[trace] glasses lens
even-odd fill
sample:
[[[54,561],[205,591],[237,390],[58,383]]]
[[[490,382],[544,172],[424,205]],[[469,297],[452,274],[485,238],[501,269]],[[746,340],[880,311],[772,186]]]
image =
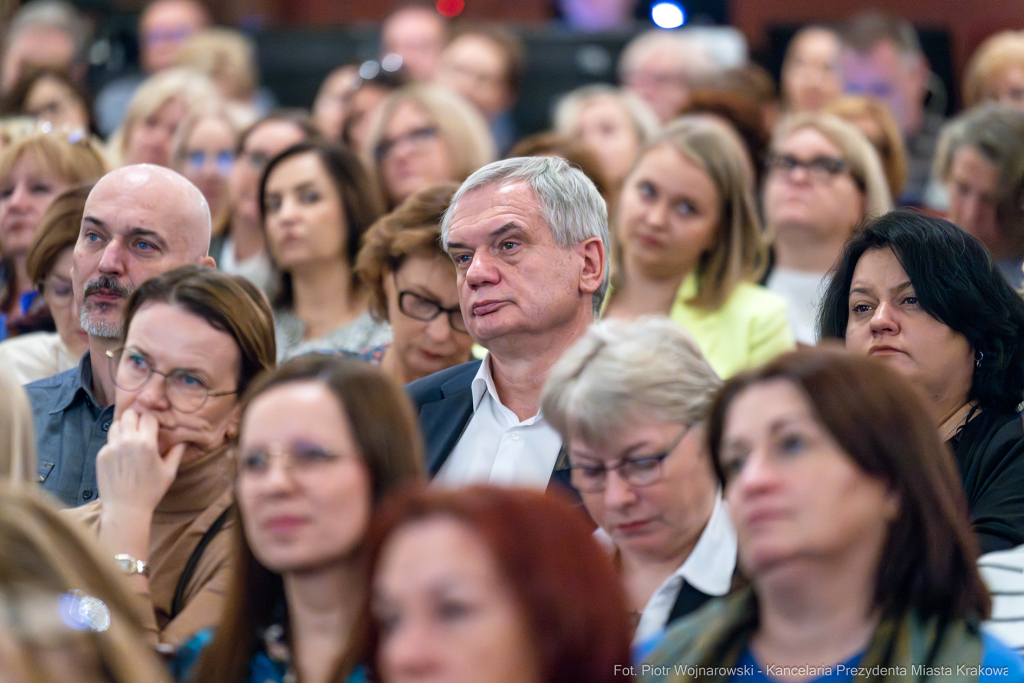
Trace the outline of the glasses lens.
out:
[[[581,491],[590,493],[603,491],[605,486],[607,472],[604,467],[598,466],[578,466],[571,466],[570,473],[570,481],[573,487]]]
[[[174,408],[182,412],[193,412],[200,409],[204,404],[208,395],[208,389],[205,383],[195,375],[185,371],[174,371],[167,377],[166,390],[168,400]]]
[[[461,311],[449,311],[449,319],[451,327],[458,332],[468,333],[468,329],[464,318]]]
[[[649,457],[647,458],[639,458],[623,462],[619,470],[620,474],[627,483],[636,486],[646,486],[657,482],[661,477],[661,457]]]
[[[152,373],[152,368],[148,360],[140,353],[131,349],[123,349],[116,352],[110,357],[110,370],[112,380],[117,387],[127,391],[135,391],[141,388],[148,380]]]
[[[406,315],[414,319],[422,321],[429,321],[436,317],[442,309],[437,303],[408,291],[404,291],[400,293],[399,306],[400,310]]]

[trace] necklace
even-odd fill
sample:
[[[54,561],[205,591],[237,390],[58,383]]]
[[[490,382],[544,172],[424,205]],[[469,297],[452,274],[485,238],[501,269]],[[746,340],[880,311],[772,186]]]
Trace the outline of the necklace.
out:
[[[944,443],[952,435],[954,431],[964,423],[969,415],[970,415],[972,406],[969,404],[967,407],[968,409],[961,419],[949,430],[943,438]]]

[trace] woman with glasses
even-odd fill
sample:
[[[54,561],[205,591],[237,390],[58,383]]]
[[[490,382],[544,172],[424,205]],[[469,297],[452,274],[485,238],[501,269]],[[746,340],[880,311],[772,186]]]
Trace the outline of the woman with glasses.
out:
[[[281,272],[281,288],[274,300],[279,361],[308,351],[331,349],[347,352],[359,352],[386,342],[392,336],[388,324],[369,315],[367,291],[354,272],[354,262],[364,233],[383,212],[377,190],[355,155],[339,145],[308,142],[291,146],[270,160],[262,176],[259,196],[268,247],[274,264]]]
[[[355,360],[310,353],[290,361],[254,382],[242,400],[241,430],[236,451],[235,491],[242,531],[236,538],[233,572],[223,619],[213,633],[200,634],[177,664],[179,670],[187,668],[195,650],[205,648],[189,680],[207,683],[278,683],[297,680],[306,683],[345,683],[365,680],[360,665],[367,621],[362,618],[368,598],[364,573],[364,535],[383,498],[401,486],[422,479],[422,446],[414,414],[404,392],[376,367]]]
[[[200,189],[207,201],[214,225],[221,225],[228,210],[228,181],[234,162],[239,135],[239,129],[224,108],[206,108],[186,119],[179,128],[175,138],[172,155],[172,167],[187,178]]]
[[[642,152],[622,188],[617,211],[618,268],[613,277],[604,316],[629,320],[644,315],[668,315],[694,336],[706,359],[720,376],[726,377],[743,368],[760,364],[793,347],[793,340],[783,300],[754,283],[766,264],[767,246],[758,216],[753,191],[752,165],[737,134],[723,122],[704,116],[687,116],[670,123]]]
[[[634,643],[641,644],[660,632],[667,624],[697,608],[712,596],[724,595],[730,588],[736,559],[736,540],[703,444],[704,422],[714,393],[721,382],[688,334],[667,318],[648,317],[635,322],[603,321],[594,325],[552,368],[542,399],[542,413],[567,444],[572,484],[599,528],[597,535],[609,546],[619,568],[636,626]]]
[[[388,208],[394,208],[414,192],[428,185],[449,181],[461,182],[474,171],[496,159],[495,144],[484,118],[471,104],[458,95],[438,86],[421,84],[402,87],[391,94],[379,107],[366,140],[364,161],[384,193]]]
[[[763,210],[769,234],[774,236],[773,250],[774,264],[765,281],[766,286],[787,301],[790,323],[799,342],[810,345],[816,344],[815,323],[825,275],[837,260],[847,239],[865,218],[880,215],[892,209],[892,200],[878,154],[864,135],[853,126],[831,115],[803,114],[784,120],[774,133],[763,190]]]
[[[438,371],[470,360],[472,344],[460,307],[454,266],[440,245],[440,221],[457,187],[453,182],[427,187],[413,194],[396,209],[379,220],[366,232],[356,263],[356,272],[369,290],[371,311],[376,318],[389,322],[392,329],[392,341],[365,354],[371,360],[377,360],[392,379],[403,385]]]
[[[264,296],[246,279],[191,265],[174,270],[142,283],[127,303],[121,347],[109,353],[109,368],[115,388],[115,419],[95,462],[100,499],[68,512],[89,525],[126,574],[146,609],[140,616],[154,644],[169,650],[196,632],[217,622],[223,605],[233,527],[229,510],[233,500],[228,447],[238,435],[240,396],[259,372],[274,367],[275,355],[272,314]]]

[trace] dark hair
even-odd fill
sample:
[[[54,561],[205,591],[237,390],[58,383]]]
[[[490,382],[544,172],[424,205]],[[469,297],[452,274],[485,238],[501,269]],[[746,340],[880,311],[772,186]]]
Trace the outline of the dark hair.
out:
[[[317,157],[330,177],[337,191],[348,234],[346,240],[346,254],[349,265],[354,266],[364,233],[384,212],[384,203],[377,187],[355,154],[339,144],[314,141],[306,141],[295,144],[276,155],[268,162],[261,176],[259,186],[259,206],[264,230],[266,225],[265,197],[267,181],[278,165],[290,158],[301,154],[312,153]],[[283,272],[281,279],[281,289],[273,304],[278,307],[291,307],[293,297],[290,274]],[[358,288],[361,284],[353,268],[352,285]]]
[[[971,529],[969,513],[958,470],[947,446],[942,443],[918,393],[902,376],[879,361],[835,350],[809,349],[784,354],[762,368],[739,374],[727,381],[713,403],[707,429],[707,444],[719,482],[728,487],[721,461],[723,436],[729,407],[738,396],[755,385],[777,381],[791,382],[804,394],[816,416],[844,452],[865,474],[883,481],[900,497],[900,513],[890,526],[882,551],[875,583],[874,603],[890,616],[913,608],[926,617],[937,615],[970,620],[987,618],[991,601],[975,566],[979,547]]]
[[[1024,302],[1008,283],[982,244],[975,238],[949,221],[905,210],[896,210],[871,220],[851,237],[832,273],[819,310],[818,329],[821,338],[845,339],[849,314],[849,295],[854,271],[861,256],[871,249],[891,249],[906,272],[923,309],[933,317],[965,337],[975,351],[983,354],[974,371],[968,399],[977,401],[983,409],[1014,411],[1024,395]]]
[[[241,131],[238,137],[235,153],[239,155],[243,152],[245,143],[250,135],[264,124],[274,122],[280,122],[292,124],[302,132],[305,140],[323,142],[327,141],[306,110],[299,108],[279,108],[269,112]]]
[[[66,248],[74,248],[79,235],[86,200],[93,187],[93,182],[73,187],[56,196],[42,217],[39,226],[28,253],[26,266],[30,279],[38,291],[43,291],[45,280]]]
[[[480,485],[454,490],[414,488],[389,501],[372,523],[367,542],[368,575],[372,581],[384,548],[396,531],[409,523],[447,517],[467,526],[488,548],[523,613],[540,669],[540,683],[603,683],[620,680],[630,662],[630,633],[624,592],[608,554],[593,540],[592,527],[579,509],[558,498],[533,491],[508,489]],[[369,627],[365,662],[371,673],[371,680],[380,680],[378,656],[381,635],[369,611],[364,618]]]
[[[423,447],[414,412],[404,392],[375,365],[338,356],[309,354],[295,358],[260,376],[248,389],[241,401],[243,414],[256,398],[275,388],[298,382],[319,382],[335,396],[350,425],[370,475],[375,508],[384,496],[402,486],[423,477]],[[282,577],[257,561],[243,533],[237,533],[235,543],[233,576],[227,597],[224,615],[212,642],[201,657],[190,680],[208,683],[236,683],[247,678],[251,659],[256,651],[259,632],[282,618],[286,608]],[[357,635],[337,663],[331,679],[332,683],[344,683],[359,661],[363,640]]]
[[[194,266],[182,266],[144,282],[129,298],[125,312],[121,343],[125,341],[133,318],[146,303],[159,302],[177,306],[205,320],[214,328],[230,335],[238,347],[241,359],[238,386],[239,395],[245,391],[249,384],[260,372],[274,367],[276,363],[276,350],[273,316],[265,295],[246,278],[227,274],[208,267]]]
[[[28,98],[36,84],[41,80],[49,78],[57,81],[71,92],[78,101],[89,119],[88,126],[89,132],[95,133],[91,115],[91,97],[81,84],[74,80],[66,70],[57,67],[45,65],[34,65],[24,69],[19,77],[8,93],[0,101],[0,115],[7,116],[32,116],[26,109]]]

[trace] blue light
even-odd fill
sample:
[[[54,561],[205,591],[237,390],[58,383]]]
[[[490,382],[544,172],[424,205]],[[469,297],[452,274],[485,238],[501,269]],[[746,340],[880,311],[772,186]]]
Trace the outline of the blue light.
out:
[[[686,21],[685,11],[681,5],[675,2],[656,2],[651,9],[651,17],[653,22],[659,27],[665,29],[673,29],[681,27]]]

